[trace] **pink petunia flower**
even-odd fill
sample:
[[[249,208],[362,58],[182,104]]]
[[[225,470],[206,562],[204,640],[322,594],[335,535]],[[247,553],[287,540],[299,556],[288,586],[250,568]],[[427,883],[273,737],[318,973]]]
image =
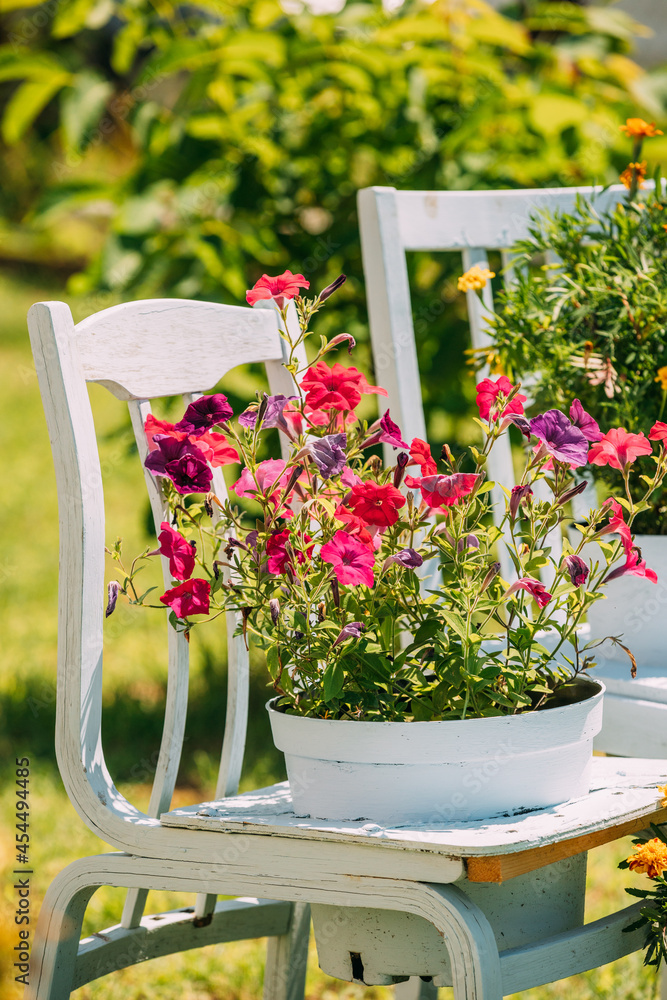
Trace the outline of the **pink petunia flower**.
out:
[[[638,457],[642,455],[648,455],[652,453],[652,446],[643,433],[627,433],[623,427],[610,429],[598,442],[593,444],[588,453],[588,459],[591,464],[602,466],[609,465],[617,470],[622,471]]]
[[[332,565],[334,574],[339,583],[343,584],[373,586],[374,580],[373,570],[375,561],[374,553],[369,547],[345,531],[339,529],[330,541],[323,545],[320,551],[322,560]]]
[[[244,467],[239,478],[231,487],[238,497],[250,497],[254,498],[260,493],[266,495],[269,490],[271,493],[270,500],[277,499],[277,494],[287,483],[291,474],[291,470],[285,471],[285,461],[281,459],[268,459],[258,464],[254,475],[248,468]]]
[[[476,387],[477,393],[476,402],[478,406],[481,419],[487,420],[494,410],[492,418],[501,418],[510,414],[523,415],[524,411],[523,404],[528,398],[520,394],[515,395],[509,404],[505,405],[500,413],[495,413],[498,397],[502,395],[506,400],[515,387],[506,376],[502,376],[495,380],[488,378],[483,379]]]
[[[631,530],[624,520],[623,508],[618,501],[613,498],[608,498],[603,505],[603,509],[608,506],[610,519],[607,525],[602,528],[597,530],[594,537],[597,538],[609,534],[617,534],[620,536],[625,553],[627,558],[631,550],[633,542]]]
[[[437,475],[425,477],[418,480],[412,477],[406,477],[406,484],[418,486],[421,490],[424,501],[432,508],[450,507],[473,492],[481,478],[479,474],[463,473],[456,473],[451,475]]]
[[[599,441],[603,436],[597,423],[592,416],[585,411],[579,399],[575,398],[570,407],[570,417],[574,425],[580,429],[588,441],[593,442]]]
[[[179,532],[172,528],[168,522],[163,520],[158,538],[160,545],[159,550],[161,555],[168,558],[170,571],[172,578],[180,580],[188,580],[192,575],[195,565],[195,546],[186,540]]]
[[[302,274],[293,274],[289,269],[274,278],[264,274],[246,294],[246,300],[250,306],[261,300],[274,299],[279,308],[284,308],[285,300],[294,298],[302,287],[307,289],[311,286]]]
[[[210,585],[208,581],[200,578],[187,580],[176,587],[169,590],[159,598],[161,602],[172,609],[178,618],[182,619],[194,614],[209,614],[210,604]]]
[[[514,593],[519,590],[526,590],[535,600],[541,609],[544,607],[552,600],[552,595],[547,592],[543,584],[539,581],[533,578],[522,578],[516,581],[509,587],[504,596],[505,599]]]
[[[624,565],[612,571],[606,578],[606,583],[618,578],[627,575],[631,575],[645,578],[654,584],[659,580],[655,571],[647,567],[645,560],[642,559],[638,548],[633,547],[626,556],[626,561]]]

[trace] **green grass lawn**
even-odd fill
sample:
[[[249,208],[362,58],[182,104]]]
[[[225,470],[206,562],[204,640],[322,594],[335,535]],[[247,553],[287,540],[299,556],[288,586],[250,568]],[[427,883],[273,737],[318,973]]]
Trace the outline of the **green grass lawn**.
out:
[[[32,759],[31,816],[33,915],[52,877],[74,858],[108,849],[83,824],[67,801],[57,772],[53,750],[55,695],[57,572],[57,510],[51,454],[25,327],[25,314],[32,301],[63,296],[52,288],[0,276],[4,320],[0,340],[0,408],[5,486],[0,492],[0,619],[2,623],[0,678],[1,825],[0,857],[5,875],[0,903],[0,992],[4,1000],[18,999],[11,967],[15,939],[13,879],[13,757],[27,755]],[[104,713],[103,733],[109,766],[125,794],[139,805],[147,805],[151,770],[160,738],[166,674],[163,616],[125,609],[109,619],[105,650]],[[264,942],[245,942],[200,950],[160,960],[109,976],[79,991],[82,1000],[222,1000],[258,998],[261,994]],[[221,738],[225,704],[225,638],[213,631],[193,638],[190,713],[177,802],[193,802],[211,795]],[[132,450],[127,418],[121,405],[103,390],[93,386],[92,399],[101,443],[109,541],[122,534],[128,554],[140,551],[149,541],[141,470]],[[655,978],[636,955],[591,973],[520,995],[531,1000],[593,1000],[648,1000],[655,995]],[[263,708],[265,683],[260,662],[254,662],[247,763],[242,782],[246,789],[283,777],[282,762],[272,746]],[[591,852],[588,916],[592,919],[629,902],[623,890],[629,875],[616,871],[616,863],[628,853],[628,841]],[[319,971],[313,949],[307,985],[307,998],[390,997],[388,989],[363,989],[331,979]],[[123,891],[102,889],[91,900],[84,929],[89,933],[119,921]],[[187,905],[192,898],[157,892],[149,897],[148,912]],[[110,303],[92,301],[72,305],[77,319]],[[258,383],[254,372],[242,372],[243,395],[251,394]]]

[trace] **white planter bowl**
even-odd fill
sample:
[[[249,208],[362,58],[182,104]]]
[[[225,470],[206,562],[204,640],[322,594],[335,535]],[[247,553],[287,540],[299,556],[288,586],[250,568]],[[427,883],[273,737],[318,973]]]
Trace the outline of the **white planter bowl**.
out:
[[[590,679],[579,682],[583,700],[538,712],[503,717],[429,722],[370,722],[316,719],[286,714],[268,707],[275,746],[284,752],[295,814],[328,820],[369,820],[384,825],[444,823],[479,819],[559,804],[588,793],[593,738],[601,729],[603,685]]]
[[[664,664],[665,624],[667,617],[667,536],[636,535],[635,540],[648,566],[658,574],[658,584],[636,576],[621,577],[611,582],[605,589],[607,597],[594,603],[588,612],[591,639],[613,635],[622,636],[622,641],[630,648],[637,659],[640,672],[643,666],[650,667]],[[628,663],[627,654],[619,647],[607,642],[593,652],[602,669],[605,660]],[[585,546],[582,554],[589,562],[602,561],[602,554],[594,542]]]

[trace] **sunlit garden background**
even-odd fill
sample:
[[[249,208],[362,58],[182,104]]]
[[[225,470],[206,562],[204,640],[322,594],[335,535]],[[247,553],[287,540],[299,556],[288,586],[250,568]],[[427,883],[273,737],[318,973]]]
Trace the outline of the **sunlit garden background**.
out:
[[[0,740],[4,779],[3,867],[13,868],[13,758],[28,755],[32,766],[31,825],[34,914],[49,881],[70,859],[105,849],[77,818],[61,787],[53,750],[56,650],[57,510],[50,450],[25,325],[27,307],[39,299],[66,299],[78,319],[118,301],[142,297],[171,296],[239,303],[262,272],[302,271],[318,290],[343,271],[349,279],[320,320],[325,333],[348,331],[359,341],[358,367],[371,365],[355,201],[357,189],[373,184],[419,189],[478,189],[615,182],[628,161],[627,143],[617,127],[629,115],[640,114],[667,129],[667,61],[635,61],[635,44],[651,34],[617,6],[522,0],[498,10],[481,0],[409,1],[391,12],[375,2],[350,2],[335,14],[313,13],[298,0],[201,0],[181,7],[164,0],[51,0],[39,5],[0,0],[0,293],[2,304],[0,420],[4,485],[0,493]],[[105,666],[104,741],[111,772],[129,797],[146,806],[159,743],[166,683],[164,622],[125,608],[110,623]],[[468,345],[463,303],[455,290],[461,261],[455,255],[411,255],[415,322],[430,440],[455,446],[474,440],[474,384],[464,353]],[[111,976],[79,991],[85,998],[259,998],[261,990],[263,943],[248,942],[172,957]],[[176,802],[197,801],[213,793],[225,706],[225,645],[214,629],[194,639],[189,722]],[[109,541],[122,534],[129,551],[138,551],[151,540],[148,507],[126,413],[112,397],[94,386],[93,399],[102,447]],[[635,955],[611,967],[526,994],[533,998],[645,1000],[655,992],[654,978]],[[264,719],[265,681],[260,660],[254,663],[251,723],[243,788],[256,787],[284,776]],[[623,904],[623,880],[614,869],[627,847],[622,844],[592,852],[590,916]],[[13,1000],[13,891],[8,877],[0,904],[0,982],[3,997]],[[122,894],[101,890],[92,900],[85,929],[99,929],[119,920]],[[324,977],[312,955],[307,997],[361,996],[363,989]],[[246,369],[223,382],[231,401],[250,398],[262,384],[260,372]],[[650,168],[667,158],[667,136],[646,147]],[[149,899],[149,911],[187,904],[183,897]]]

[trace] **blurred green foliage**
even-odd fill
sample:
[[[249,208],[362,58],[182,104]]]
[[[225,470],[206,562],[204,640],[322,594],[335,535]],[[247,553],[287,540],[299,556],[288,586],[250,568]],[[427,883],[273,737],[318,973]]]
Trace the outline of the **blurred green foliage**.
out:
[[[162,295],[237,301],[263,271],[302,270],[318,289],[342,271],[350,277],[335,306],[322,321],[324,331],[345,329],[363,342],[366,324],[355,198],[357,189],[372,183],[423,189],[559,185],[613,180],[626,162],[617,126],[630,112],[661,117],[666,75],[644,73],[629,57],[633,35],[641,29],[623,12],[604,6],[582,7],[575,3],[523,0],[503,16],[481,0],[410,0],[390,14],[377,2],[349,2],[338,15],[313,15],[297,0],[287,0],[288,13],[274,0],[199,0],[189,6],[143,0],[54,0],[32,7],[24,0],[2,0],[4,43],[0,48],[1,133],[4,146],[0,178],[0,259],[30,230],[33,261],[38,233],[42,258],[73,270],[89,262],[71,281],[70,292],[127,298]],[[416,254],[411,259],[417,331],[431,435],[438,441],[458,429],[444,413],[464,415],[472,392],[461,363],[468,333],[453,279],[461,261]]]

